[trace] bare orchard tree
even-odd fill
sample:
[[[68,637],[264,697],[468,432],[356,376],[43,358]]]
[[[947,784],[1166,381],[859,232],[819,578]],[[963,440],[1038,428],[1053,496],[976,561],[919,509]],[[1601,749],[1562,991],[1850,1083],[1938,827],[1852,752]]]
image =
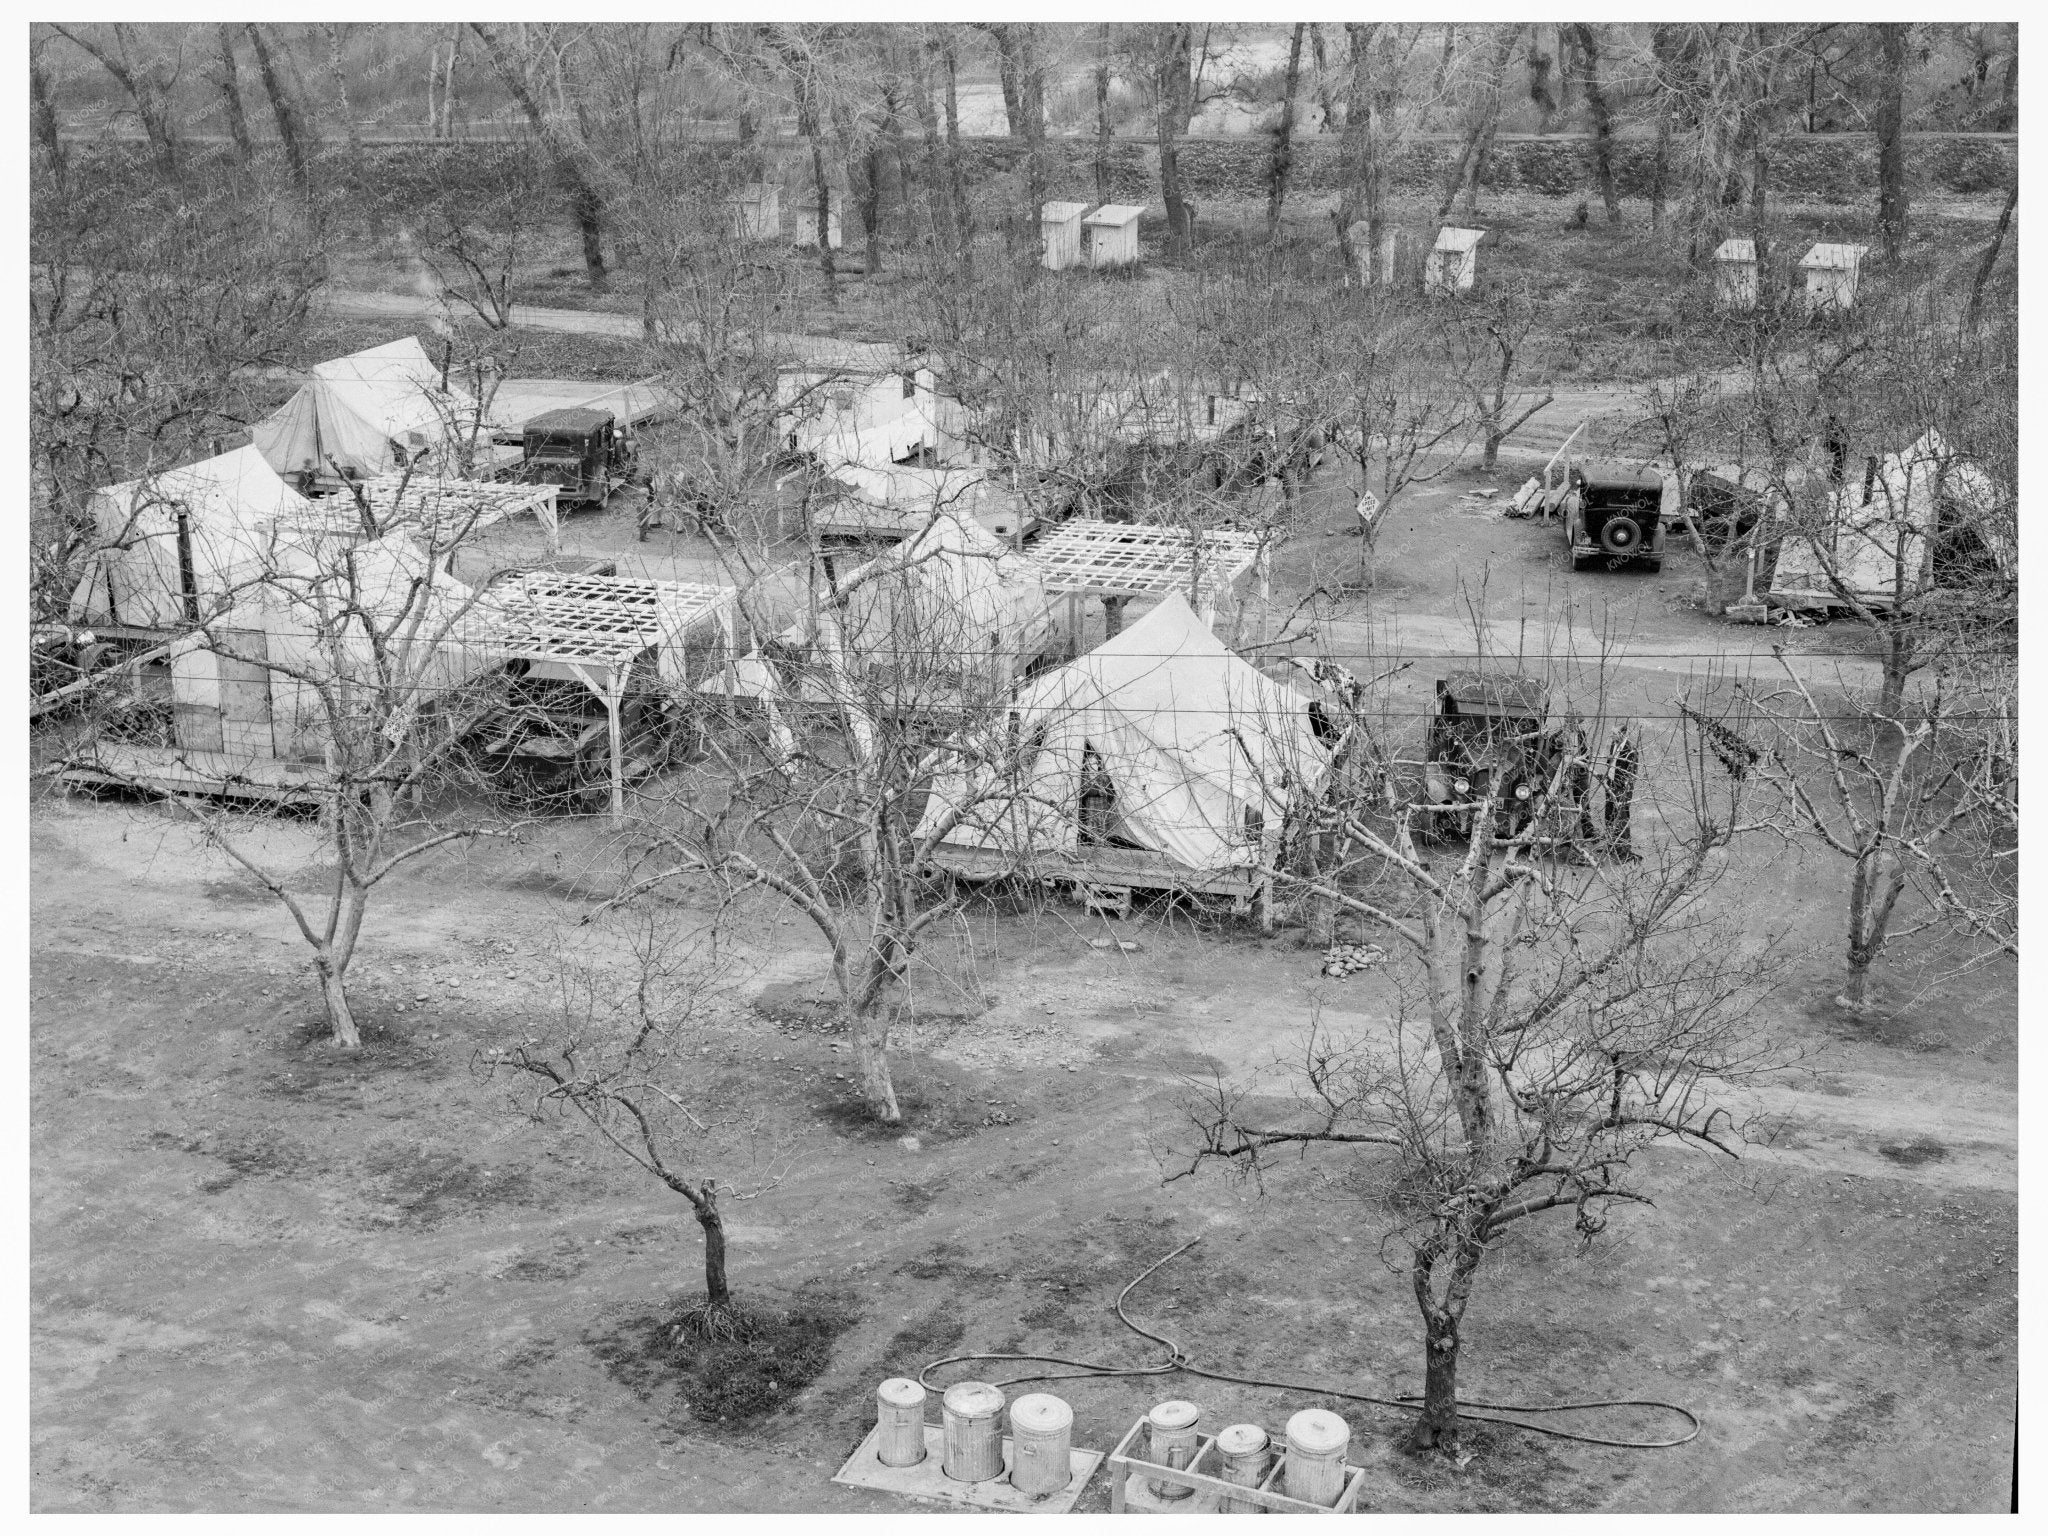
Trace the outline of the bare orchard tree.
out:
[[[476,515],[468,508],[441,525],[380,523],[367,497],[356,506],[321,508],[304,523],[222,533],[236,544],[230,582],[194,599],[190,621],[170,636],[174,674],[190,670],[196,694],[181,702],[169,740],[141,751],[119,738],[103,705],[118,696],[117,673],[101,674],[52,763],[52,772],[81,767],[100,779],[164,793],[210,843],[283,905],[308,948],[335,1046],[362,1043],[346,982],[375,892],[395,871],[438,848],[515,830],[472,797],[456,798],[469,776],[459,744],[503,695],[481,598],[444,570]],[[260,853],[252,820],[230,808],[238,798],[271,807],[288,802],[316,808],[326,858],[311,887]],[[110,558],[143,541],[139,536],[110,547]]]
[[[885,1123],[902,1119],[890,1066],[891,1036],[911,999],[913,970],[929,940],[958,911],[959,899],[931,869],[932,850],[986,797],[967,796],[940,816],[924,816],[935,777],[958,760],[1005,765],[1022,749],[1008,727],[1012,680],[1047,642],[1042,593],[992,546],[961,556],[916,539],[850,573],[825,572],[794,626],[740,665],[740,692],[711,722],[706,770],[644,808],[634,832],[655,845],[658,867],[628,888],[628,897],[697,876],[717,882],[731,900],[754,889],[771,892],[812,925],[828,947],[831,978],[860,1063],[863,1093]],[[755,633],[772,633],[765,588],[756,588],[751,617]]]
[[[1483,297],[1459,303],[1451,333],[1461,364],[1456,370],[1471,394],[1473,417],[1480,442],[1482,471],[1493,473],[1502,444],[1555,397],[1544,383],[1527,381],[1527,356],[1540,312],[1528,285],[1511,280],[1495,285]]]
[[[1845,982],[1837,1003],[1859,1014],[1872,1005],[1877,964],[1896,944],[1949,918],[1994,951],[2017,959],[2016,888],[2004,879],[2005,841],[2016,829],[2016,764],[2007,752],[2013,718],[2010,687],[1979,690],[1969,670],[1943,666],[1929,685],[1896,707],[1855,688],[1815,690],[1779,647],[1776,654],[1787,684],[1756,699],[1756,711],[1767,730],[1764,779],[1780,792],[1809,836],[1850,864]]]
[[[1411,1284],[1424,1329],[1424,1392],[1413,1444],[1455,1450],[1460,1324],[1487,1254],[1508,1226],[1547,1211],[1570,1211],[1582,1239],[1598,1235],[1615,1205],[1648,1201],[1635,1159],[1647,1146],[1670,1140],[1737,1156],[1742,1142],[1738,1088],[1780,1058],[1750,1027],[1753,1003],[1772,972],[1772,955],[1742,941],[1717,895],[1737,839],[1755,826],[1748,777],[1729,773],[1702,732],[1682,723],[1650,740],[1608,715],[1603,667],[1571,681],[1586,692],[1580,716],[1537,725],[1532,714],[1494,719],[1453,758],[1433,751],[1440,772],[1457,774],[1446,803],[1391,760],[1327,797],[1322,821],[1345,851],[1312,876],[1280,863],[1271,872],[1284,888],[1320,895],[1385,937],[1398,981],[1398,1017],[1384,1034],[1341,1042],[1316,1029],[1305,1044],[1295,1112],[1265,1115],[1239,1086],[1221,1080],[1189,1105],[1197,1137],[1187,1173],[1213,1160],[1253,1170],[1279,1149],[1335,1145],[1382,1150],[1368,1165],[1394,1216],[1389,1242]],[[1601,782],[1615,811],[1593,825],[1591,808]],[[1498,657],[1489,666],[1500,677],[1514,661]]]
[[[472,1068],[487,1081],[512,1074],[512,1105],[537,1124],[553,1120],[578,1125],[685,1201],[702,1234],[704,1300],[684,1312],[675,1325],[715,1341],[748,1332],[753,1318],[733,1299],[727,1272],[727,1236],[722,1201],[754,1199],[779,1184],[785,1169],[773,1156],[763,1160],[759,1125],[716,1095],[701,1043],[706,1021],[718,1002],[725,971],[703,930],[686,928],[660,900],[644,900],[615,909],[586,932],[585,957],[567,970],[559,1015],[528,1040],[512,1047],[478,1053]],[[746,1169],[746,1183],[734,1185],[711,1170]]]

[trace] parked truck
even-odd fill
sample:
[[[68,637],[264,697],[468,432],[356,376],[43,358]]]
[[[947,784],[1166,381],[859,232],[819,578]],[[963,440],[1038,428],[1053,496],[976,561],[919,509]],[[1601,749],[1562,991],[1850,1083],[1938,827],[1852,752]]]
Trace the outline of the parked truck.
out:
[[[630,438],[621,430],[612,411],[579,407],[545,411],[525,422],[521,478],[528,483],[557,485],[559,506],[599,506],[632,478],[635,468]]]

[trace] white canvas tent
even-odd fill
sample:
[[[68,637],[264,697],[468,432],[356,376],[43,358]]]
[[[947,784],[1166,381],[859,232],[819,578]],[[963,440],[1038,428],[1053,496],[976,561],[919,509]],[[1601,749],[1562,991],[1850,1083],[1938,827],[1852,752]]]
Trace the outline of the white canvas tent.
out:
[[[1191,876],[1246,870],[1259,862],[1262,842],[1276,835],[1291,797],[1320,781],[1330,761],[1310,725],[1308,695],[1262,674],[1222,645],[1178,594],[1169,594],[1151,612],[1089,654],[1032,682],[1015,705],[1020,739],[1038,747],[1011,789],[990,770],[972,764],[941,778],[934,788],[920,832],[928,836],[958,811],[960,821],[944,834],[939,863],[948,850],[999,850],[1009,864],[1047,855],[1089,856],[1083,837],[1083,794],[1106,782],[1113,793],[1095,831],[1114,843],[1160,856],[1161,879],[1133,879],[1120,869],[1125,884],[1167,885],[1175,873]]]
[[[1959,457],[1938,431],[1931,430],[1906,449],[1884,457],[1874,478],[1853,480],[1836,490],[1829,501],[1827,530],[1817,535],[1789,534],[1780,547],[1768,597],[1779,606],[1795,608],[1841,606],[1837,583],[1864,603],[1887,607],[1898,601],[1902,566],[1910,595],[1931,580],[1930,563],[1940,504],[1948,500],[1965,510],[1994,558],[2009,569],[2012,551],[2010,534],[1996,522],[1997,488],[1982,468]]]
[[[474,420],[475,404],[467,395],[443,388],[439,372],[415,336],[315,366],[307,382],[278,411],[253,429],[253,440],[267,462],[280,474],[296,474],[307,466],[324,479],[333,479],[337,465],[365,478],[401,466],[396,453],[443,449],[451,432]]]
[[[69,616],[76,622],[155,628],[211,617],[238,587],[261,577],[278,537],[278,528],[310,515],[311,504],[283,481],[253,445],[150,477],[102,489],[89,504],[101,548],[72,597]]]

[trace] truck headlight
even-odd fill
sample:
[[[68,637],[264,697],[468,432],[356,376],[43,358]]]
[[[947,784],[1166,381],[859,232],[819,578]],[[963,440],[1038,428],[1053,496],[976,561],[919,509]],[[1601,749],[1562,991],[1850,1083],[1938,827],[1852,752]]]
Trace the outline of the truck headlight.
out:
[[[1468,793],[1470,789],[1470,783],[1466,780],[1462,778],[1456,780],[1453,787],[1456,793],[1463,795]]]
[[[1518,785],[1515,791],[1515,795],[1518,800],[1526,801],[1530,798],[1531,792],[1528,786],[1524,785]]]

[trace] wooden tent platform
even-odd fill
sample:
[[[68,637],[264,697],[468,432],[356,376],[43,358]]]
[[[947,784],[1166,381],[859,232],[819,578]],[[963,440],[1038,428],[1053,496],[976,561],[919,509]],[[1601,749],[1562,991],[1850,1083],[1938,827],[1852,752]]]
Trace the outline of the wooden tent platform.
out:
[[[1021,863],[1005,851],[942,842],[933,849],[932,862],[937,868],[965,879],[988,879],[1017,873],[1047,882],[1069,882],[1079,885],[1182,892],[1229,897],[1242,909],[1253,899],[1263,881],[1254,868],[1241,867],[1198,872],[1164,854],[1148,850],[1095,846],[1064,852],[1035,850]]]
[[[325,770],[318,765],[283,762],[270,757],[102,742],[94,748],[92,761],[66,770],[61,776],[66,783],[144,789],[168,794],[222,796],[273,806],[290,804],[318,806],[324,802],[329,788]]]

